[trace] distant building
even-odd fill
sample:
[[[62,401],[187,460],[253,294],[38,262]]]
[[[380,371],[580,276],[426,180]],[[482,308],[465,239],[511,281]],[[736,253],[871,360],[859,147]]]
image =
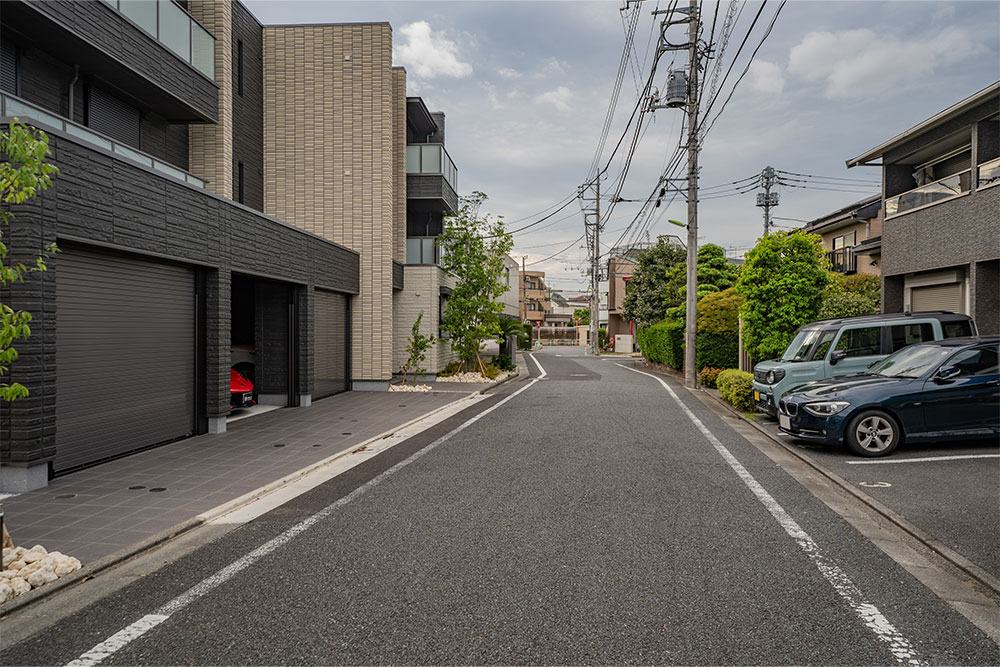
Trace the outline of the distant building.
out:
[[[805,231],[820,235],[833,271],[847,275],[858,273],[880,275],[879,263],[881,254],[882,214],[882,194],[877,194],[851,204],[810,222],[804,227]]]

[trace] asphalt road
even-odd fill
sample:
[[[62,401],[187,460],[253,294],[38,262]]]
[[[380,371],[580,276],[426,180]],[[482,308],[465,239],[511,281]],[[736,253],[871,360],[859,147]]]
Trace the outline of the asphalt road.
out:
[[[629,370],[625,361],[592,358],[570,348],[538,352],[545,379],[511,383],[489,399],[94,604],[42,633],[0,652],[1,664],[67,664],[101,644],[106,651],[85,664],[143,665],[162,664],[908,664],[1000,664],[1000,647],[943,602],[684,389],[666,380],[690,416],[657,379]],[[127,627],[130,636],[107,640]]]

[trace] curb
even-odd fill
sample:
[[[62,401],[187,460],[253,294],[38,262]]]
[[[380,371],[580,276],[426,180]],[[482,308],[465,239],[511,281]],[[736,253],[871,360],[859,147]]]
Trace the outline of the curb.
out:
[[[1000,595],[1000,578],[996,577],[913,524],[905,518],[867,494],[856,489],[851,483],[812,460],[753,421],[746,418],[744,414],[713,393],[702,389],[702,393],[735,415],[754,429],[841,488],[947,561],[971,578],[990,589],[995,595]]]
[[[494,387],[490,387],[478,392],[473,392],[361,442],[353,445],[316,463],[310,465],[207,511],[97,560],[68,575],[0,605],[0,620],[13,613],[85,579],[95,576],[101,572],[163,544],[207,523],[213,519],[241,508],[355,451],[372,443],[389,437],[397,432],[450,407],[461,401],[465,401]],[[518,377],[513,376],[495,386]]]

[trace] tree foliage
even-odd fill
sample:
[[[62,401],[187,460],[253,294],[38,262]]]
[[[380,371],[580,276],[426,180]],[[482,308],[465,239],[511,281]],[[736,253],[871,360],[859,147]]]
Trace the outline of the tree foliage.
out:
[[[744,324],[743,339],[746,350],[755,361],[774,358],[783,352],[799,327],[818,318],[822,307],[824,290],[828,282],[827,259],[819,236],[798,230],[766,234],[746,255],[736,288],[745,299],[740,311]]]
[[[21,283],[27,273],[46,271],[46,258],[59,251],[54,244],[48,244],[39,254],[26,258],[9,258],[9,248],[3,241],[3,233],[14,219],[10,206],[24,203],[52,185],[52,176],[58,173],[58,169],[44,160],[49,155],[48,138],[44,132],[27,126],[14,118],[6,131],[0,131],[0,152],[4,157],[0,164],[0,262],[0,286],[5,288],[14,283]],[[0,400],[10,402],[28,395],[28,389],[19,383],[3,381],[11,365],[18,357],[14,344],[16,340],[25,340],[30,334],[31,313],[21,310],[15,310],[8,304],[0,303]]]
[[[416,383],[416,376],[427,370],[419,365],[426,359],[426,353],[434,342],[436,336],[425,335],[420,332],[420,327],[423,315],[421,310],[411,329],[411,333],[407,341],[406,349],[408,357],[402,369],[402,384],[406,383],[407,375],[412,373]]]
[[[710,293],[700,299],[697,305],[698,319],[698,331],[715,334],[738,334],[739,309],[744,300],[735,287],[731,287],[722,291]]]
[[[857,274],[849,276],[831,272],[829,276],[829,282],[824,292],[823,303],[820,314],[820,319],[829,319],[876,314],[880,311],[881,303],[881,281],[880,276],[868,274]]]
[[[722,291],[735,285],[739,275],[740,269],[737,265],[731,264],[726,260],[724,248],[714,244],[707,244],[699,248],[697,256],[697,275],[698,279],[697,296],[698,302],[709,294]],[[687,284],[687,273],[686,260],[672,267],[668,272],[664,294],[665,316],[669,319],[685,320],[686,315],[685,303]]]
[[[437,238],[443,254],[442,264],[444,269],[457,278],[457,283],[445,304],[442,315],[442,328],[451,333],[451,346],[462,358],[464,368],[483,371],[483,364],[479,356],[485,340],[496,336],[500,332],[499,315],[504,306],[497,299],[508,289],[503,279],[505,268],[504,260],[514,244],[512,238],[505,230],[502,218],[480,215],[479,208],[488,197],[483,193],[475,192],[462,198],[459,210],[445,218],[443,233]]]
[[[590,308],[581,308],[574,310],[572,317],[576,321],[578,326],[585,326],[590,324]]]
[[[667,270],[686,260],[686,251],[684,247],[668,242],[661,238],[656,245],[640,254],[638,258],[638,264],[628,284],[623,302],[623,315],[626,320],[633,320],[640,328],[650,326],[663,320],[665,315],[664,294],[667,284]]]

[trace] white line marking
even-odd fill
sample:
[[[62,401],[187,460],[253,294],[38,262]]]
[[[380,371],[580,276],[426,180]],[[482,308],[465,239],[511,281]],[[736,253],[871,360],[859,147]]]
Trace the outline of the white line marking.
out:
[[[548,374],[534,355],[533,353],[529,353],[529,355],[536,365],[541,373],[542,374],[535,379],[542,379]]]
[[[679,398],[664,380],[654,375],[618,364],[623,368],[651,377],[660,383],[702,433],[786,532],[792,537],[834,589],[847,603],[861,620],[879,639],[887,644],[890,651],[900,664],[918,665],[923,664],[918,658],[913,645],[898,631],[874,605],[866,601],[862,592],[840,568],[822,552],[817,544],[757,481],[687,406]]]
[[[175,613],[229,580],[262,558],[283,546],[302,533],[378,485],[404,468],[427,454],[531,387],[545,376],[545,372],[533,354],[529,354],[542,372],[541,376],[532,379],[524,386],[482,412],[472,417],[420,450],[386,470],[345,496],[300,522],[264,544],[206,578],[180,595],[164,604],[153,614],[145,616],[97,645],[70,663],[65,667],[94,667]]]
[[[921,462],[928,462],[952,460],[989,458],[1000,458],[1000,454],[984,454],[980,455],[955,455],[935,457],[903,458],[899,459],[879,460],[850,460],[846,462],[849,464],[855,465],[878,464],[895,464]]]

